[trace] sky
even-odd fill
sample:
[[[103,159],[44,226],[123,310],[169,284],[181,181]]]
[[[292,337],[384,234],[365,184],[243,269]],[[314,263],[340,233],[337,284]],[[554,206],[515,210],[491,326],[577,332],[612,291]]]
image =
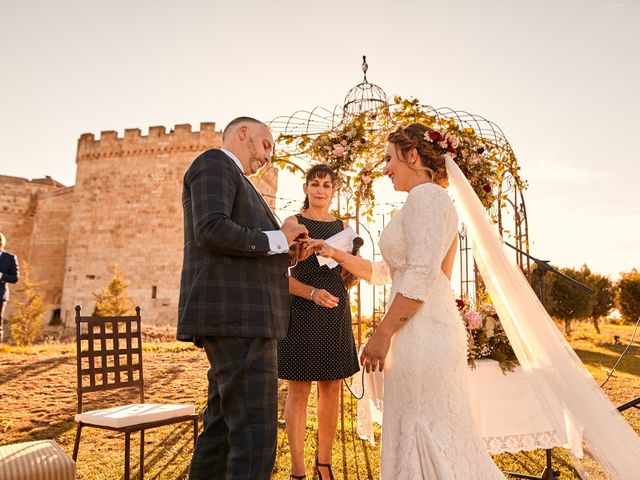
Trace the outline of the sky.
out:
[[[368,79],[392,95],[417,98],[433,107],[448,107],[481,115],[500,126],[512,145],[530,188],[525,192],[532,254],[560,267],[587,264],[594,270],[609,275],[640,267],[639,135],[640,119],[640,0],[563,0],[337,1],[309,2],[290,0],[227,2],[196,0],[170,1],[0,0],[0,174],[29,178],[50,176],[68,186],[75,183],[75,151],[80,134],[140,127],[144,135],[149,126],[215,122],[219,129],[239,114],[267,120],[320,106],[331,109],[341,104],[347,91],[362,80],[361,57],[366,53],[369,66]],[[302,194],[298,179],[287,178],[282,181],[279,196],[295,198]],[[379,189],[380,201],[401,199],[392,193],[384,178]]]

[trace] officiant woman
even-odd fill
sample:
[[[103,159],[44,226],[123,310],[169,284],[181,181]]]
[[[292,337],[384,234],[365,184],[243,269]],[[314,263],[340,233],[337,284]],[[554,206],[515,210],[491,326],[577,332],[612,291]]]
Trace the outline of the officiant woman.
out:
[[[338,421],[339,399],[342,379],[349,377],[360,370],[353,333],[349,297],[341,276],[341,266],[320,265],[315,254],[290,269],[289,288],[291,295],[291,318],[287,337],[278,342],[278,377],[288,381],[288,394],[286,399],[284,416],[291,454],[291,479],[305,479],[304,448],[307,404],[312,382],[317,382],[318,390],[317,416],[318,420],[318,454],[315,467],[321,480],[330,480],[334,478],[331,468],[331,454]],[[338,185],[338,176],[328,165],[318,164],[308,170],[303,188],[305,196],[304,204],[300,213],[285,220],[300,223],[308,229],[310,239],[327,239],[348,227],[343,221],[331,215],[329,209]]]

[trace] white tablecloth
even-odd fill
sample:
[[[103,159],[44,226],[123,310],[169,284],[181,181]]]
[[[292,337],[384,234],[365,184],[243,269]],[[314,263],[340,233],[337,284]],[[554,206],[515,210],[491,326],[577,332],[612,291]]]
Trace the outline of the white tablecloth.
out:
[[[550,406],[558,410],[551,412],[542,406],[532,387],[531,377],[519,368],[504,375],[497,362],[490,360],[476,361],[476,368],[469,371],[472,410],[477,424],[491,454],[551,448],[568,445],[566,430],[562,427],[554,427],[553,418],[562,418],[564,414],[559,406]],[[365,395],[358,403],[358,434],[363,438],[368,438],[373,444],[372,423],[383,423],[381,413],[383,402],[382,376],[380,372],[365,374]],[[354,377],[353,393],[362,392],[359,372]]]

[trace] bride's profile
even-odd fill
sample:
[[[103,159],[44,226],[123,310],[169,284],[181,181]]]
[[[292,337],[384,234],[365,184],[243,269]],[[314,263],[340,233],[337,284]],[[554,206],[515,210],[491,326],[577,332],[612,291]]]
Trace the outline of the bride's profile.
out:
[[[640,477],[640,439],[599,387],[553,322],[513,260],[505,254],[503,242],[495,230],[483,205],[455,160],[465,154],[455,146],[455,139],[422,124],[416,123],[397,129],[389,135],[385,156],[384,174],[390,178],[396,190],[408,192],[406,202],[382,232],[379,240],[383,261],[372,262],[336,249],[321,240],[312,240],[309,245],[320,255],[333,258],[346,270],[373,284],[392,284],[388,311],[364,348],[360,360],[366,370],[384,370],[384,416],[381,452],[381,478],[385,480],[420,479],[496,479],[504,477],[492,460],[478,431],[471,413],[466,359],[467,347],[465,331],[450,285],[450,276],[456,249],[459,214],[473,243],[474,259],[512,347],[539,400],[555,407],[552,422],[556,431],[564,431],[568,440],[563,447],[570,451],[574,465],[584,478],[604,478],[622,480]],[[455,207],[445,187],[456,197]]]

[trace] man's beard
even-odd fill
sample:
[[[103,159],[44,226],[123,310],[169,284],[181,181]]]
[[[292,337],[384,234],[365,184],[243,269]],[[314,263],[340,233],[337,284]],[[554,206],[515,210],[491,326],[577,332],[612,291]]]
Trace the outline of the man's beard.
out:
[[[259,156],[255,147],[255,143],[253,138],[248,138],[249,156],[249,160],[250,174],[254,174],[261,168],[262,164],[262,160]]]

